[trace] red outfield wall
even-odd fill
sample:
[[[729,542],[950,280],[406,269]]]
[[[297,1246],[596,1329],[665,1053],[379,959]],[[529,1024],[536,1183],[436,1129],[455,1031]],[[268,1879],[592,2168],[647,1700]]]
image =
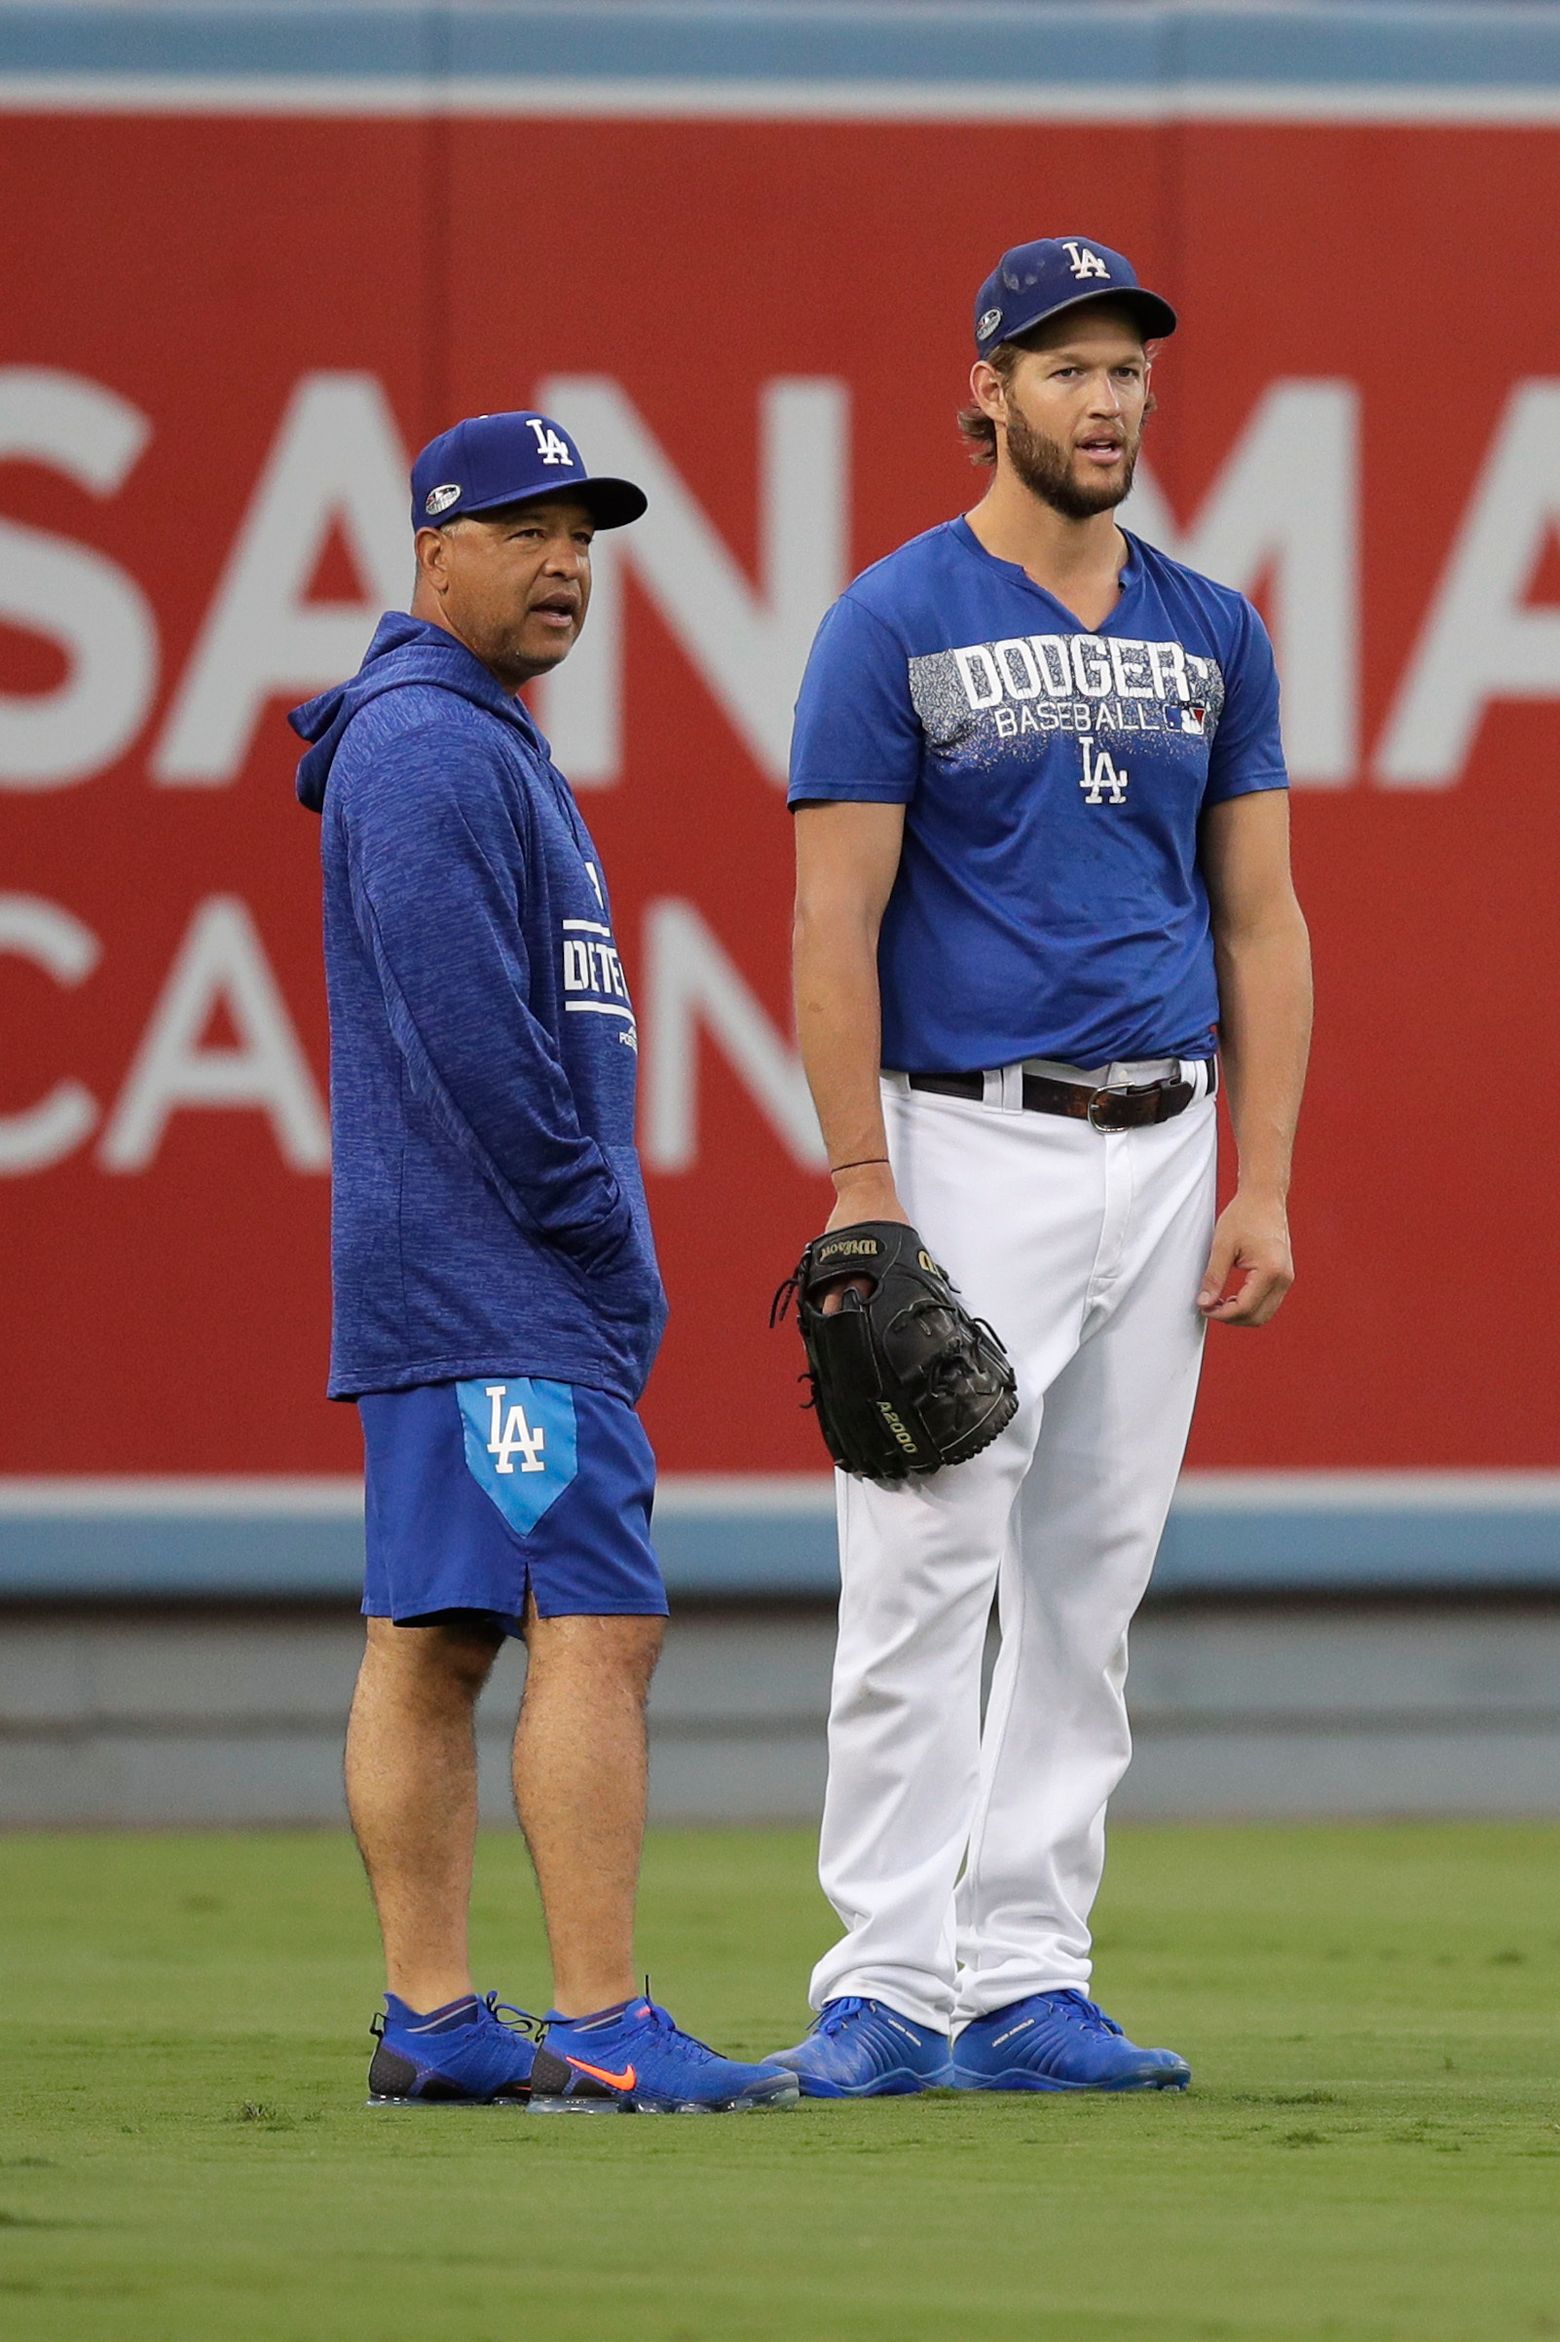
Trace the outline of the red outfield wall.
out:
[[[1271,1333],[1214,1336],[1192,1462],[1249,1468],[1553,1465],[1556,855],[1560,688],[1560,314],[1546,297],[1560,156],[1553,134],[1492,129],[643,123],[10,117],[0,155],[6,313],[0,332],[0,1306],[7,1365],[0,1471],[12,1474],[333,1472],[356,1463],[355,1418],[324,1403],[327,1231],[316,825],[293,804],[286,704],[349,667],[378,607],[409,589],[403,455],[459,413],[553,398],[595,462],[658,464],[656,517],[610,575],[550,721],[604,851],[644,1028],[651,1191],[674,1313],[647,1407],[664,1466],[686,1472],[814,1469],[821,1457],[795,1402],[793,1341],[764,1331],[768,1294],[824,1207],[786,1032],[789,830],[778,780],[786,710],[816,610],[846,574],[972,498],[954,433],[972,291],[1003,244],[1050,227],[1123,245],[1181,306],[1184,331],[1163,357],[1140,526],[1259,595],[1278,635],[1297,778],[1297,868],[1319,949],[1320,1032],[1294,1208],[1301,1283]]]

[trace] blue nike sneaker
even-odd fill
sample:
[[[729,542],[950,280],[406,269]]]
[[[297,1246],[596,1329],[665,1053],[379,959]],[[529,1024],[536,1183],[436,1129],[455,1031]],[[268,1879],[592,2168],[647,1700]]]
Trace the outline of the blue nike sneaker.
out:
[[[745,2064],[722,2057],[677,2027],[667,2010],[645,1997],[581,2019],[549,2015],[531,2075],[531,2111],[538,2113],[691,2113],[766,2110],[794,2105],[799,2095],[796,2078],[773,2063]]]
[[[1122,2027],[1077,1990],[1068,1989],[1035,1994],[972,2022],[959,2033],[953,2048],[953,2082],[959,2089],[1021,2092],[1186,2090],[1192,2069],[1181,2057],[1167,2050],[1140,2048],[1125,2037]]]
[[[388,1993],[384,2013],[376,2013],[369,2026],[377,2045],[369,2068],[369,2107],[517,2104],[528,2102],[539,2021],[488,1994],[482,1998],[472,1995],[425,2014],[418,2012]]]
[[[796,2047],[776,2053],[770,2062],[791,2069],[799,2078],[802,2093],[809,2097],[846,2098],[912,2094],[953,2083],[947,2036],[909,2019],[877,1999],[843,1995],[826,2002],[808,2036]]]

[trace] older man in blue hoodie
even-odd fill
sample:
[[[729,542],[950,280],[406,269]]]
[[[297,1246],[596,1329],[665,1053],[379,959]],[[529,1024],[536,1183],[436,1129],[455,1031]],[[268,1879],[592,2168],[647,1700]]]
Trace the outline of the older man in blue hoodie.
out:
[[[366,1450],[367,1648],[348,1727],[346,1793],[384,1937],[388,1990],[370,2074],[371,2103],[524,2101],[534,2109],[719,2109],[790,2103],[793,2076],[716,2057],[635,1988],[633,1916],[646,1796],[645,1704],[667,1604],[649,1533],[655,1463],[635,1410],[666,1320],[633,1132],[637,1038],[599,853],[519,691],[565,658],[586,619],[593,532],[636,521],[647,502],[632,482],[590,476],[571,437],[550,417],[522,411],[463,420],[421,451],[411,475],[417,580],[411,613],[383,618],[356,677],[290,718],[311,747],[298,770],[299,798],[322,816],[334,1172],[332,1397],[358,1401]],[[542,2030],[471,1986],[466,1930],[477,1817],[474,1707],[506,1633],[525,1637],[529,1665],[515,1743],[515,1801],[539,1880],[553,1965],[553,2007]]]

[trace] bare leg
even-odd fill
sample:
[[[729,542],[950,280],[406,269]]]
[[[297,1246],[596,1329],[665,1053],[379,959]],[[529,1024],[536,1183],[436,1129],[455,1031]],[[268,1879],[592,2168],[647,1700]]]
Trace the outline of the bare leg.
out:
[[[479,1624],[408,1627],[372,1618],[348,1727],[345,1770],[349,1813],[373,1893],[385,1950],[388,1989],[420,2012],[432,2011],[471,1992],[467,1935],[477,1813],[474,1709],[502,1638]]]
[[[533,1609],[527,1617],[528,1673],[515,1744],[515,1800],[538,1878],[552,1957],[555,2006],[562,2015],[579,2016],[630,1999],[638,1988],[633,1949],[633,1918],[645,1817],[648,1772],[645,1707],[665,1622],[652,1616],[538,1618]]]

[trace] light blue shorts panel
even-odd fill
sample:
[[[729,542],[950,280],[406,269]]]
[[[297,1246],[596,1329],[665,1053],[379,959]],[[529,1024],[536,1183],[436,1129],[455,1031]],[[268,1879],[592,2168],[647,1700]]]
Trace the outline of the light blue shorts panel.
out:
[[[485,1612],[516,1633],[530,1595],[540,1616],[666,1613],[665,1591],[650,1535],[655,1465],[648,1439],[633,1408],[588,1387],[529,1378],[495,1376],[364,1396],[358,1402],[365,1443],[366,1549],[364,1613],[410,1624],[454,1612]]]

